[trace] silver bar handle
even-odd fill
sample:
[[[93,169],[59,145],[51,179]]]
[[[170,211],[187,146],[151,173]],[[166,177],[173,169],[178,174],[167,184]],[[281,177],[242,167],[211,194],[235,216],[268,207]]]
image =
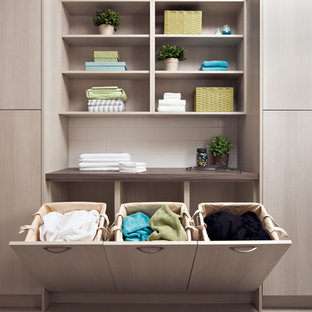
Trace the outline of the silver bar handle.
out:
[[[44,247],[42,248],[48,252],[58,254],[64,253],[70,250],[71,249],[73,248],[70,247]]]

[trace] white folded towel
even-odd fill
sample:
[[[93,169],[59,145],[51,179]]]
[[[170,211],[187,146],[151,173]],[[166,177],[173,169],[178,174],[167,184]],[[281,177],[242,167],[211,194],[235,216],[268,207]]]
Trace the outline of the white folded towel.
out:
[[[186,111],[185,106],[158,106],[158,112],[184,112]]]
[[[131,157],[129,153],[92,153],[90,154],[82,154],[80,155],[80,159],[81,161],[85,161],[87,159],[101,160],[106,161],[110,161],[114,162],[118,160],[118,162],[121,161],[131,161]]]
[[[163,106],[181,106],[186,105],[186,100],[169,99],[159,99],[158,101],[158,105]]]
[[[180,100],[181,98],[181,93],[172,93],[166,92],[163,97],[165,98],[163,99],[176,99]]]
[[[123,100],[117,99],[107,100],[91,99],[89,100],[88,101],[88,106],[97,106],[116,105],[120,105],[124,106],[124,104]]]
[[[101,105],[97,106],[88,106],[88,111],[91,112],[121,112],[125,110],[125,106],[123,105]]]
[[[86,162],[84,161],[79,163],[79,168],[89,168],[110,167],[118,167],[119,165],[119,163],[117,162]]]
[[[82,171],[119,171],[119,166],[115,167],[98,167],[84,168],[80,167],[79,170]]]
[[[141,173],[146,171],[146,163],[140,162],[120,162],[119,165],[119,171],[125,173]]]
[[[98,227],[99,221],[99,213],[95,210],[88,211],[80,210],[76,210],[63,214],[56,212],[52,212],[47,214],[42,217],[44,224],[39,228],[40,238],[41,241],[51,241],[55,242],[60,241],[92,241],[96,233]]]

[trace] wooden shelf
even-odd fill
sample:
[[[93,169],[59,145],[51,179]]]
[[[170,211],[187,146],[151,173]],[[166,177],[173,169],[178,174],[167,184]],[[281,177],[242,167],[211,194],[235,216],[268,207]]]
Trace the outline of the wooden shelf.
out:
[[[150,181],[178,182],[188,181],[195,182],[207,182],[211,181],[220,182],[249,182],[258,181],[259,177],[257,173],[228,171],[202,171],[196,170],[188,171],[184,168],[148,168],[147,172],[137,174],[113,172],[93,171],[94,172],[86,171],[81,171],[77,168],[69,168],[45,174],[48,181],[60,182],[103,181],[120,181],[129,182],[127,181],[142,182]]]
[[[87,118],[92,117],[92,118],[113,117],[125,117],[125,116],[129,117],[133,116],[133,117],[137,116],[156,117],[168,117],[177,116],[181,117],[210,116],[243,116],[247,114],[244,112],[160,112],[138,111],[114,112],[107,112],[103,113],[99,112],[75,111],[69,111],[67,112],[60,112],[59,115],[65,117]]]
[[[243,39],[243,34],[231,35],[171,35],[155,34],[156,42],[156,46],[158,42],[160,45],[167,44],[174,44],[183,46],[202,47],[213,47],[211,46],[220,47],[234,47],[238,45]]]
[[[117,47],[140,46],[149,46],[149,34],[123,35],[117,35],[110,36],[94,34],[95,35],[87,34],[85,35],[63,35],[62,37],[65,42],[70,46],[89,47],[105,47],[110,46]]]
[[[227,71],[174,71],[156,70],[155,73],[156,78],[167,79],[199,79],[216,78],[220,78],[225,80],[232,79],[236,79],[242,76],[244,72],[240,70],[234,71],[231,70]]]
[[[81,70],[75,71],[71,70],[69,71],[63,71],[63,76],[64,76],[70,79],[93,79],[97,80],[102,79],[148,79],[149,77],[149,71],[147,70],[141,70],[119,71],[89,71]]]

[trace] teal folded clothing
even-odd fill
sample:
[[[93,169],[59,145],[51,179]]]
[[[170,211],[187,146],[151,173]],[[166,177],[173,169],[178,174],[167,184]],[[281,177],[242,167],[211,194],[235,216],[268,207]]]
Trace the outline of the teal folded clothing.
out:
[[[93,87],[85,92],[88,99],[108,100],[110,100],[114,99],[119,100],[123,100],[125,104],[126,100],[127,102],[127,97],[126,93],[123,89],[119,88],[116,86],[110,86],[106,87]]]
[[[228,67],[228,62],[224,61],[218,61],[214,60],[216,61],[203,61],[202,63],[202,67]]]
[[[86,71],[126,71],[127,69],[126,67],[122,66],[108,67],[110,66],[97,66],[99,67],[90,66],[92,67],[86,66]]]
[[[163,205],[160,209],[157,210],[151,218],[149,223],[151,227],[154,232],[148,237],[148,241],[160,240],[175,241],[186,241],[187,237],[186,233],[181,223],[181,217],[172,211],[167,205]]]
[[[126,67],[126,62],[85,62],[85,65],[88,66],[113,66],[111,67],[117,66],[121,66]]]
[[[227,67],[201,67],[201,71],[227,71]]]
[[[146,241],[151,233],[153,232],[149,225],[150,220],[148,216],[141,212],[140,212],[133,214],[126,217],[123,222],[122,227],[122,232],[125,239],[125,241]]]

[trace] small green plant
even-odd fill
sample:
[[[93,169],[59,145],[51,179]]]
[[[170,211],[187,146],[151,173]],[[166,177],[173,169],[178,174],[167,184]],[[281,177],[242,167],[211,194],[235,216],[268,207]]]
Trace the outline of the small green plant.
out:
[[[185,55],[186,51],[185,48],[178,46],[172,45],[174,46],[167,45],[163,45],[162,47],[158,49],[157,53],[158,57],[158,60],[164,60],[168,58],[176,58],[180,61],[184,61],[185,59]]]
[[[208,146],[209,149],[211,153],[215,156],[223,156],[227,154],[232,148],[232,146],[231,141],[224,137],[218,136],[213,138],[211,143]]]
[[[120,21],[121,16],[116,12],[110,9],[105,9],[107,10],[99,10],[95,11],[95,12],[92,19],[95,26],[99,26],[103,24],[111,25],[113,26],[115,31],[117,31]]]

